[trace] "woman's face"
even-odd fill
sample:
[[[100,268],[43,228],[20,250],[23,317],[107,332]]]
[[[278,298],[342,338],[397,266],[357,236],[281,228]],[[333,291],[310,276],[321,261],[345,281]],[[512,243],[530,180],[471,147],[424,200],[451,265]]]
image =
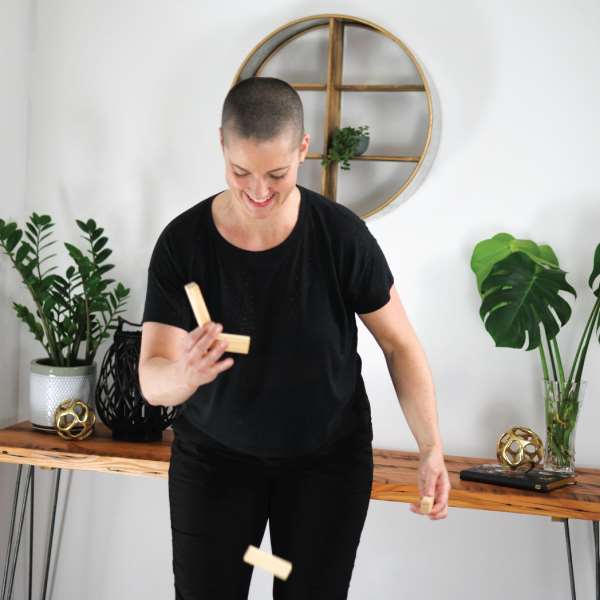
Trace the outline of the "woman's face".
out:
[[[305,159],[310,139],[306,133],[299,147],[292,143],[292,133],[285,133],[266,141],[258,141],[254,139],[243,139],[228,131],[226,146],[221,132],[221,143],[226,164],[226,178],[230,191],[245,213],[254,218],[267,218],[281,207],[296,188],[298,165]]]

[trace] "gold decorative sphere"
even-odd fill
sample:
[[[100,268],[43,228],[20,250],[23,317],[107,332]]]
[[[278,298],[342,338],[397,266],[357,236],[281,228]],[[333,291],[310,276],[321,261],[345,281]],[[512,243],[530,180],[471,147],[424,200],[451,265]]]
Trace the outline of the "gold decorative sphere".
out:
[[[499,463],[512,469],[523,468],[531,469],[543,461],[543,443],[541,439],[535,432],[528,428],[523,426],[515,426],[506,431],[499,439],[497,447],[497,456]]]
[[[72,439],[83,440],[90,436],[93,431],[96,419],[96,415],[85,402],[77,399],[69,399],[61,403],[56,409],[54,415],[55,426],[58,434],[65,439]]]

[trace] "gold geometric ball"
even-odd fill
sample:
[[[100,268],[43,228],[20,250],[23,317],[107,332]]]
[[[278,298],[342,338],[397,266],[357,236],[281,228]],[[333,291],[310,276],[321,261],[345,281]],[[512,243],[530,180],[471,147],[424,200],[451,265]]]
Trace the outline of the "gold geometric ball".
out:
[[[90,436],[93,431],[96,419],[95,413],[91,410],[87,404],[80,400],[76,399],[70,399],[62,402],[56,409],[54,415],[54,420],[57,432],[63,439],[72,439],[83,440]]]
[[[500,464],[512,468],[510,469],[525,468],[530,469],[541,463],[543,459],[543,443],[540,437],[529,428],[522,426],[515,426],[506,431],[500,438],[497,445],[497,457]]]

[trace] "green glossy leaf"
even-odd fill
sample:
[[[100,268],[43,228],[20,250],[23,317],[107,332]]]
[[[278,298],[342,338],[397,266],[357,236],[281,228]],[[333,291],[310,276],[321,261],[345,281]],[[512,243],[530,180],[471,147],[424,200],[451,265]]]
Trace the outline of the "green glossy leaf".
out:
[[[480,315],[488,331],[498,347],[524,348],[527,334],[528,340],[527,350],[536,349],[540,344],[540,325],[544,326],[548,338],[553,339],[561,328],[571,317],[571,308],[558,292],[563,291],[576,295],[575,290],[565,279],[566,273],[558,268],[543,268],[525,252],[517,252],[496,263],[482,284],[483,301],[480,310]]]
[[[33,249],[28,243],[24,241],[19,248],[16,254],[15,259],[17,263],[22,263],[23,261]]]
[[[36,318],[26,306],[13,302],[13,307],[17,314],[18,318],[28,325],[30,331],[34,335],[35,339],[43,343],[44,335],[43,327]]]
[[[109,257],[113,250],[106,248],[100,252],[96,257],[96,261],[99,265],[101,263]]]
[[[540,258],[546,261],[548,265],[554,266],[558,268],[560,267],[558,259],[555,253],[552,248],[548,245],[539,245]]]
[[[77,219],[76,218],[76,223],[78,226],[84,233],[88,233],[88,227],[87,223],[81,220]]]
[[[100,273],[102,275],[107,272],[114,268],[114,265],[112,264],[107,264],[100,266],[98,269],[98,273]]]
[[[529,240],[520,240],[507,233],[499,233],[491,238],[478,242],[473,251],[471,259],[471,268],[477,277],[477,288],[482,294],[482,283],[490,272],[495,264],[503,260],[510,255],[519,252],[526,254],[537,264],[544,267],[558,267],[558,261],[555,254],[549,245],[540,246]]]
[[[595,290],[593,286],[594,281],[600,274],[600,244],[598,244],[595,250],[593,262],[593,269],[588,281],[589,285],[593,292],[597,297],[600,297],[600,280],[598,286]]]
[[[95,240],[103,233],[104,229],[102,228],[96,228],[91,234],[90,238],[91,236],[92,241]]]
[[[93,250],[96,254],[97,253],[105,246],[108,241],[108,237],[104,236],[99,239],[93,244]]]
[[[14,229],[8,236],[5,243],[7,252],[11,253],[21,239],[23,234],[22,230],[18,229]]]
[[[84,257],[80,250],[75,246],[69,243],[65,242],[64,245],[68,251],[70,256],[74,259],[76,263],[77,263],[81,262]]]

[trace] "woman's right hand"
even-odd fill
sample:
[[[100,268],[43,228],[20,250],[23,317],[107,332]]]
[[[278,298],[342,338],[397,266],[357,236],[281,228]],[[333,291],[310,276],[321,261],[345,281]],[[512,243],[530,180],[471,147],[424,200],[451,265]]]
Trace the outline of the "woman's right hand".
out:
[[[200,386],[213,381],[219,373],[228,369],[234,364],[233,358],[229,357],[217,363],[228,344],[225,340],[216,340],[217,336],[222,330],[222,324],[210,321],[189,332],[183,344],[183,351],[178,361],[178,369],[182,377],[182,383],[193,392]]]

